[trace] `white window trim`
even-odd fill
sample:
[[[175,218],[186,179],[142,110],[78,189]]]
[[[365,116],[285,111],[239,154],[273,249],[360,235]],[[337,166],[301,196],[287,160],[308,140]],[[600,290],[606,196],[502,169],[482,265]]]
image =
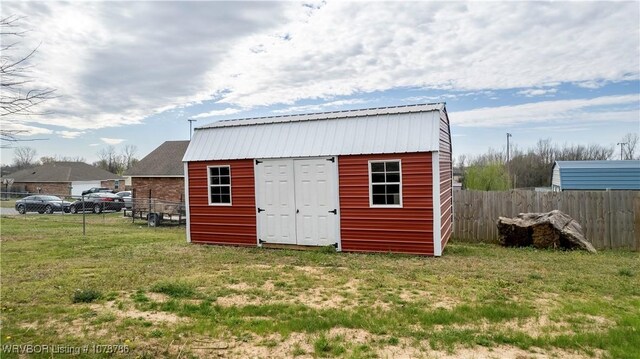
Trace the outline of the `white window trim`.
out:
[[[402,163],[400,159],[382,159],[378,160],[369,160],[368,163],[369,189],[369,204],[370,208],[403,208],[403,184]],[[383,205],[373,204],[373,193],[372,189],[373,185],[372,180],[372,169],[371,167],[372,163],[379,163],[382,162],[399,162],[399,170],[400,178],[399,185],[400,205]]]
[[[232,195],[232,182],[231,178],[232,178],[230,165],[210,165],[212,166],[207,166],[207,186],[208,200],[208,204],[211,206],[232,206],[232,200],[233,202]],[[229,170],[229,175],[230,181],[229,185],[230,203],[212,203],[211,200],[211,185],[212,187],[211,181],[210,168],[221,168],[226,166]]]

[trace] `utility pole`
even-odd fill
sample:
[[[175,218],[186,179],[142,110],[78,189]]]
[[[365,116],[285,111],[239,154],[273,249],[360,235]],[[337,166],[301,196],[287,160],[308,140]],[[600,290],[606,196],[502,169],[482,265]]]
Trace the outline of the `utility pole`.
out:
[[[190,126],[190,141],[192,137],[192,123],[198,121],[195,119],[188,119]]]
[[[617,143],[617,145],[620,145],[620,160],[623,160],[623,146],[627,144],[628,143],[620,142],[622,143]]]
[[[507,138],[507,163],[509,163],[510,159],[510,142],[509,140],[511,136],[512,138],[512,134],[508,133],[506,134]]]

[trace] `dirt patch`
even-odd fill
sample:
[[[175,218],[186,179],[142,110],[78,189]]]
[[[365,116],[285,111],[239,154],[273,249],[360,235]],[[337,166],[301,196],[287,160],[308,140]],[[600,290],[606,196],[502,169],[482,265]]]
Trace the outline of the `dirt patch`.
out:
[[[474,358],[472,359],[543,359],[552,358],[575,359],[584,359],[586,354],[582,353],[557,349],[545,350],[538,348],[532,348],[528,351],[510,346],[499,346],[490,348],[477,346],[472,348],[457,349],[452,353],[437,351],[433,351],[427,352],[429,358],[433,357],[441,359]],[[595,358],[601,358],[604,352],[596,352]]]
[[[432,302],[432,307],[437,309],[438,308],[446,309],[447,310],[451,310],[453,309],[461,303],[457,300],[452,298],[443,298],[436,301]]]
[[[147,292],[149,293],[145,293],[145,296],[154,302],[163,303],[169,300],[169,296],[165,294],[152,292]]]
[[[280,299],[268,299],[256,297],[251,298],[245,294],[240,294],[221,297],[217,298],[216,303],[222,307],[256,305],[275,304],[279,303],[304,305],[314,309],[342,309],[354,307],[348,300],[344,297],[335,293],[327,293],[318,288],[314,288],[300,293],[298,295]],[[385,305],[382,302],[381,306]]]
[[[252,288],[253,287],[248,284],[243,282],[241,283],[233,284],[226,286],[230,289],[237,291],[246,291],[252,289]]]
[[[253,305],[257,305],[266,304],[266,302],[257,298],[250,299],[248,295],[242,294],[238,295],[234,295],[222,297],[218,297],[216,300],[217,304],[223,307],[242,306]]]
[[[355,329],[343,328],[339,327],[337,328],[333,328],[329,330],[328,337],[336,337],[341,336],[345,341],[353,343],[362,344],[369,342],[372,339],[373,335],[365,330],[359,329]]]
[[[406,302],[410,302],[423,301],[429,299],[430,294],[428,292],[420,290],[402,290],[402,291],[399,295],[400,299],[401,299]]]
[[[90,308],[100,314],[114,314],[117,318],[124,319],[128,318],[135,319],[143,319],[157,324],[162,322],[169,323],[175,323],[189,320],[186,318],[182,318],[172,313],[160,312],[144,312],[133,308],[129,308],[121,310],[116,307],[114,302],[108,302],[105,304],[91,304]]]
[[[348,293],[355,294],[358,292],[359,285],[359,281],[356,279],[351,278],[342,287],[343,291],[344,291]]]
[[[261,288],[266,291],[273,291],[275,290],[275,286],[272,280],[267,280],[262,286]]]
[[[299,271],[301,271],[311,275],[317,276],[321,276],[325,273],[324,272],[320,267],[304,266],[295,266],[294,268]]]
[[[284,338],[279,334],[274,334],[262,337],[255,337],[248,341],[240,341],[233,338],[221,339],[214,339],[206,338],[193,340],[184,347],[197,357],[206,358],[216,357],[233,358],[290,358],[294,356],[294,349],[297,353],[296,358],[312,358],[313,348],[307,335],[300,333],[293,333]]]

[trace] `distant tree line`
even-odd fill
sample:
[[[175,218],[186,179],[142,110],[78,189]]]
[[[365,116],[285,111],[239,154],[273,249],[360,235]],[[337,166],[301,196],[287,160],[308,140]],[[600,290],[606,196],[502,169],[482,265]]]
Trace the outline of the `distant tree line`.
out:
[[[596,144],[584,145],[553,144],[550,139],[541,139],[532,147],[525,150],[514,147],[510,152],[510,158],[508,162],[506,152],[489,149],[487,153],[473,157],[465,155],[459,156],[456,164],[463,173],[463,187],[467,189],[482,190],[506,190],[514,188],[545,187],[551,187],[552,171],[555,161],[582,160],[605,160],[620,159],[620,155],[623,160],[640,159],[638,153],[638,134],[629,134],[624,136],[620,143],[615,146],[605,146]]]
[[[0,175],[5,176],[19,170],[43,164],[55,162],[86,162],[86,159],[81,157],[72,157],[55,155],[51,156],[43,156],[36,160],[37,153],[36,150],[30,147],[24,146],[14,148],[14,161],[10,164],[2,164],[0,167]],[[136,145],[125,145],[118,154],[115,147],[111,145],[97,152],[98,161],[92,163],[92,165],[116,174],[121,175],[139,161],[136,157],[137,149]]]

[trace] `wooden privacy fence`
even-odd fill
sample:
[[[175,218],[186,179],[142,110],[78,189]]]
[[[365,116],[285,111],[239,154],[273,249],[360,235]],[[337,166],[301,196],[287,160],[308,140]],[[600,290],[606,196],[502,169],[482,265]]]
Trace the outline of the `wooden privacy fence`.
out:
[[[460,190],[454,192],[454,229],[453,238],[460,240],[473,242],[488,241],[497,241],[498,237],[496,222],[499,216],[514,217],[520,213],[533,212],[548,212],[558,208],[580,223],[588,240],[598,249],[613,249],[622,248],[640,250],[640,191],[588,191],[544,192],[522,191],[489,192]]]

